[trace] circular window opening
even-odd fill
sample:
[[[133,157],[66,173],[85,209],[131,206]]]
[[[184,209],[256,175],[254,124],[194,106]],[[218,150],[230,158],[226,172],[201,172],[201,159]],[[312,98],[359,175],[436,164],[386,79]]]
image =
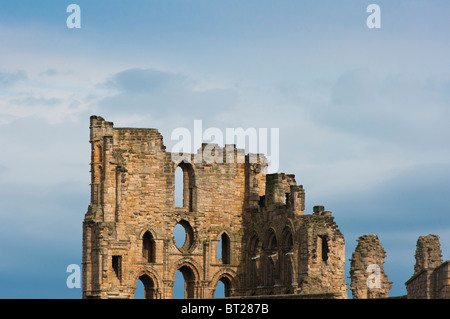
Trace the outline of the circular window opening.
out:
[[[192,228],[188,222],[184,220],[181,220],[175,227],[173,233],[174,238],[177,248],[183,251],[186,251],[190,249],[193,243],[194,235],[193,229]]]

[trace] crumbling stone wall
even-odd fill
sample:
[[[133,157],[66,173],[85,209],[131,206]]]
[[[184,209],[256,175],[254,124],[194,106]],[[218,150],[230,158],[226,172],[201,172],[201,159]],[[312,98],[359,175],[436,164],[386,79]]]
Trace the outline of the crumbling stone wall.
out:
[[[372,234],[370,235],[363,235],[357,239],[358,243],[352,256],[351,260],[350,272],[351,284],[350,288],[352,292],[353,299],[361,299],[384,298],[389,297],[389,291],[392,286],[392,282],[389,282],[387,276],[384,271],[384,261],[386,254],[381,244],[377,235]]]
[[[426,236],[420,236],[417,241],[415,257],[416,261],[414,268],[414,273],[410,279],[406,282],[407,294],[407,299],[450,299],[450,268],[449,261],[443,262],[440,245],[439,236],[431,234]]]
[[[242,270],[246,285],[241,290],[241,295],[249,296],[254,295],[311,294],[337,293],[342,299],[347,297],[344,269],[345,257],[345,244],[343,235],[339,230],[330,212],[326,216],[317,214],[307,215],[297,211],[288,204],[274,209],[270,206],[262,208],[253,212],[253,220],[246,229],[244,238],[247,243],[243,256],[242,264],[247,268]]]
[[[321,206],[317,206],[312,215],[305,215],[305,193],[302,186],[296,184],[294,174],[266,174],[267,162],[262,154],[245,155],[244,151],[232,145],[221,146],[205,144],[194,154],[189,154],[183,160],[175,161],[172,153],[166,151],[161,134],[155,129],[119,128],[97,115],[90,118],[91,168],[91,201],[83,223],[83,298],[133,298],[138,279],[144,284],[146,298],[172,298],[175,273],[181,271],[185,280],[185,298],[213,298],[218,281],[225,283],[226,296],[239,296],[288,294],[292,295],[319,294],[333,298],[346,298],[346,286],[344,274],[344,238],[330,213]],[[175,206],[175,171],[179,166],[183,172],[183,203],[180,208]],[[178,223],[186,230],[186,242],[180,247],[176,243],[172,232]],[[202,157],[209,154],[224,161],[211,162]],[[217,256],[217,245],[222,239],[222,259]]]

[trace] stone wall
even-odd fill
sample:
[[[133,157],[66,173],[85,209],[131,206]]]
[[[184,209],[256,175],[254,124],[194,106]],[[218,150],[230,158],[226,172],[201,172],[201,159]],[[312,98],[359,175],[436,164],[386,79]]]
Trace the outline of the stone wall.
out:
[[[246,295],[301,294],[337,293],[343,298],[347,297],[344,269],[345,257],[345,244],[343,236],[336,225],[331,215],[324,216],[296,214],[293,209],[284,206],[274,210],[264,208],[254,212],[254,218],[247,228],[244,237],[247,243],[243,263],[247,268],[243,270],[243,274],[246,279],[241,294]]]
[[[91,201],[83,223],[83,298],[133,298],[138,279],[144,284],[147,298],[172,298],[175,273],[181,270],[186,283],[185,296],[189,298],[211,298],[219,280],[224,283],[227,296],[245,296],[291,294],[295,295],[315,294],[347,298],[344,268],[345,240],[329,211],[325,212],[323,207],[317,205],[312,215],[304,215],[305,192],[302,186],[296,184],[294,175],[281,173],[266,175],[267,161],[262,154],[248,154],[232,145],[221,146],[205,143],[196,153],[177,160],[178,155],[166,151],[161,134],[155,129],[119,128],[97,116],[92,116],[90,128],[91,158]],[[175,171],[179,166],[183,172],[183,204],[178,208],[175,203]],[[173,232],[178,223],[186,230],[186,243],[180,247],[176,245]],[[222,240],[222,256],[217,256],[218,243]],[[204,159],[205,154],[219,160],[213,162]]]
[[[435,268],[431,276],[431,284],[432,298],[437,299],[450,299],[450,261],[448,260],[439,266]]]

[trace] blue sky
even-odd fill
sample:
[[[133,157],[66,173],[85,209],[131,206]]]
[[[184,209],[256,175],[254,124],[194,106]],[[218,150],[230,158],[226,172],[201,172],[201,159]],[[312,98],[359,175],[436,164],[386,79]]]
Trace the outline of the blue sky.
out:
[[[440,236],[444,261],[449,259],[450,249],[450,141],[450,54],[448,1],[144,1],[97,1],[1,1],[0,6],[0,229],[0,298],[81,298],[81,290],[66,288],[67,265],[81,263],[81,224],[89,202],[89,115],[98,114],[120,126],[150,127],[159,128],[170,148],[170,132],[177,127],[193,128],[193,120],[202,120],[204,127],[280,128],[280,172],[296,174],[297,183],[305,186],[307,213],[312,213],[312,206],[322,204],[333,213],[346,241],[346,254],[349,259],[359,236],[376,232],[387,253],[385,271],[392,282],[391,296],[406,294],[404,283],[413,273],[416,237],[432,233]],[[70,29],[66,27],[67,5],[77,3],[81,9],[81,29]],[[381,7],[381,29],[368,29],[366,7],[373,2]]]

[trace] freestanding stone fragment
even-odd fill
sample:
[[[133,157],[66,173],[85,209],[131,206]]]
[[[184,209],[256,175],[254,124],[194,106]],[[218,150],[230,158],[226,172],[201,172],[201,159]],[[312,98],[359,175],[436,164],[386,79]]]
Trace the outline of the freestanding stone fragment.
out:
[[[389,296],[389,291],[392,286],[392,282],[389,282],[383,266],[386,255],[377,235],[363,235],[357,239],[358,243],[354,253],[352,255],[350,272],[352,297],[355,299],[385,298]]]

